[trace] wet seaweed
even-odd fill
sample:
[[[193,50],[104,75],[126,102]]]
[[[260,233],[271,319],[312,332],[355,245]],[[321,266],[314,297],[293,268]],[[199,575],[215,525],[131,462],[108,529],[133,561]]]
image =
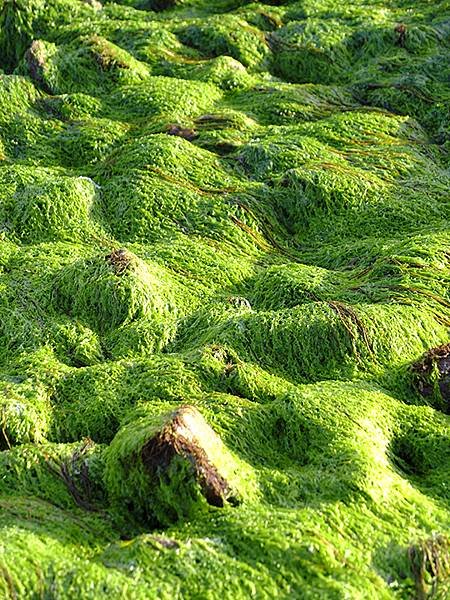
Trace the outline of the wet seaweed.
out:
[[[0,3],[0,594],[6,598],[274,598],[448,598],[449,451],[450,204],[449,185],[449,4],[443,1],[369,0],[344,4],[331,0],[274,0],[265,3],[234,0],[125,0],[101,3],[96,0],[5,0]],[[180,434],[186,405],[201,422],[201,440]]]

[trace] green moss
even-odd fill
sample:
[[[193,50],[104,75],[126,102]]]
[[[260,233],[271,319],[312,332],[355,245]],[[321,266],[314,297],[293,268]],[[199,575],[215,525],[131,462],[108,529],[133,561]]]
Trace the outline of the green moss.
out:
[[[277,74],[289,81],[301,83],[337,83],[346,77],[350,70],[352,57],[343,43],[351,30],[348,26],[332,20],[316,21],[311,19],[304,23],[294,22],[287,25],[273,34],[272,41],[275,57],[274,68]]]
[[[103,360],[104,354],[99,337],[94,331],[80,322],[70,319],[65,319],[61,323],[56,326],[55,337],[55,346],[63,361],[68,361],[71,365],[79,367],[95,364]]]
[[[51,42],[42,41],[34,42],[29,53],[25,56],[24,63],[21,70],[29,74],[40,86],[54,94],[66,92],[84,92],[89,89],[94,95],[99,88],[108,88],[112,85],[120,83],[127,85],[146,78],[148,74],[146,67],[120,48],[98,36],[88,36],[80,39],[78,45],[58,46]]]
[[[192,61],[193,64],[181,64],[165,61],[153,69],[155,73],[159,72],[163,75],[168,75],[186,79],[191,79],[203,81],[213,84],[224,90],[231,90],[244,88],[248,88],[255,80],[247,71],[243,64],[230,56],[220,56],[207,60]]]
[[[263,36],[259,30],[250,26],[243,20],[231,15],[222,16],[212,17],[205,23],[191,24],[180,31],[180,39],[184,43],[199,49],[207,56],[227,55],[237,60],[246,66],[260,66],[269,52]]]
[[[19,377],[19,383],[12,383],[7,379],[2,382],[1,403],[1,414],[2,424],[1,445],[2,449],[7,449],[16,444],[20,444],[31,441],[39,443],[46,438],[51,422],[51,407],[46,389],[41,385],[36,385],[36,382],[28,380],[21,382]]]
[[[61,378],[55,388],[53,396],[56,418],[53,423],[54,431],[51,437],[55,439],[76,440],[82,437],[90,437],[97,442],[110,442],[119,429],[120,424],[130,409],[142,403],[186,402],[202,395],[202,386],[197,376],[178,358],[156,356],[152,358],[137,357],[108,362],[83,369],[74,369]]]
[[[152,268],[124,249],[114,250],[110,254],[79,261],[65,267],[55,279],[53,294],[55,304],[61,311],[70,316],[79,318],[105,337],[106,350],[120,355],[126,350],[144,347],[146,351],[161,350],[173,336],[175,329],[176,305],[170,285],[170,279],[161,267],[153,264]]]
[[[44,3],[38,2],[34,3],[27,0],[9,0],[2,3],[0,15],[0,41],[1,65],[7,72],[11,72],[17,64],[30,43],[31,43],[33,32],[33,21],[37,7],[41,8]]]
[[[162,232],[172,236],[179,232],[187,234],[197,232],[216,238],[222,235],[222,230],[231,232],[233,228],[228,221],[229,193],[238,182],[235,177],[218,158],[211,153],[194,147],[188,141],[173,135],[159,134],[142,136],[130,144],[125,152],[112,157],[106,164],[101,176],[105,181],[103,188],[107,215],[114,233],[119,239],[135,241],[142,239],[158,239]]]
[[[81,93],[75,93],[73,94],[64,94],[60,96],[56,96],[47,97],[43,100],[41,105],[43,110],[53,116],[57,116],[64,121],[80,121],[84,120],[88,117],[94,117],[101,109],[101,101],[87,94]],[[115,124],[104,121],[104,123],[108,128]],[[99,128],[97,128],[97,134],[101,135]]]
[[[34,496],[52,503],[56,507],[68,509],[72,509],[76,506],[92,511],[98,510],[104,503],[105,492],[101,484],[101,479],[104,467],[102,448],[87,440],[73,444],[40,444],[39,446],[28,444],[2,452],[1,458],[4,475],[1,485],[1,493],[6,496],[13,490],[17,493]]]
[[[165,525],[175,520],[192,518],[208,509],[208,504],[221,507],[228,498],[235,503],[240,498],[250,495],[254,497],[257,491],[252,489],[252,471],[232,455],[198,411],[191,407],[181,407],[170,413],[156,413],[143,408],[130,418],[113,440],[106,453],[105,483],[113,503],[119,506],[121,511],[125,508],[139,520],[151,524],[156,522]],[[219,492],[219,485],[224,487]]]
[[[56,144],[60,145],[61,149],[60,152],[61,162],[65,165],[72,167],[81,167],[99,162],[107,158],[114,148],[121,143],[123,138],[127,132],[127,127],[120,123],[115,123],[105,119],[90,119],[86,121],[77,121],[68,123],[55,140]]]
[[[11,75],[0,75],[0,105],[1,109],[0,113],[2,116],[2,124],[6,124],[7,110],[10,111],[9,117],[15,112],[24,113],[29,106],[39,95],[37,91],[34,87],[31,82],[22,77]]]
[[[192,117],[211,108],[220,97],[220,91],[211,84],[189,82],[172,78],[156,77],[150,77],[144,85],[129,85],[117,88],[111,96],[109,101],[115,115],[119,116],[124,119],[149,120],[164,124]]]
[[[18,165],[2,173],[2,197],[0,201],[0,225],[4,233],[12,239],[28,242],[52,241],[60,239],[81,239],[94,236],[101,230],[95,222],[99,215],[98,204],[98,192],[95,184],[91,179],[84,177],[69,177],[49,169],[25,167]]]

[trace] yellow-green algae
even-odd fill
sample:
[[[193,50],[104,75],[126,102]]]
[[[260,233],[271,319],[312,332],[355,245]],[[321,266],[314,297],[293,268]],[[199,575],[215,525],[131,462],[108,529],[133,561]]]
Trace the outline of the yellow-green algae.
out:
[[[342,3],[332,0],[246,2],[235,0],[124,0],[118,4],[86,0],[3,0],[0,4],[0,580],[0,598],[139,598],[298,598],[325,599],[450,598],[450,401],[440,395],[436,369],[429,375],[432,394],[421,396],[414,366],[429,349],[449,342],[450,313],[449,146],[450,4],[445,0],[371,0]],[[162,415],[188,403],[198,409],[234,458],[241,503],[216,509],[199,500],[195,511],[175,486],[153,491],[145,478],[123,479],[118,457],[126,462]],[[152,503],[152,494],[167,499],[176,512],[130,510],[129,497]]]

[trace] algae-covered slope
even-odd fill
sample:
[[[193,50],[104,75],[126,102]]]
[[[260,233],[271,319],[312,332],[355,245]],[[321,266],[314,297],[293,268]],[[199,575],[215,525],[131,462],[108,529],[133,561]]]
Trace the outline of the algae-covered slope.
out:
[[[3,0],[0,4],[0,598],[165,599],[309,598],[316,599],[450,598],[450,196],[449,192],[450,64],[450,7],[447,1],[359,0],[349,3],[327,0],[247,2],[236,0],[130,0],[102,4],[96,0]]]

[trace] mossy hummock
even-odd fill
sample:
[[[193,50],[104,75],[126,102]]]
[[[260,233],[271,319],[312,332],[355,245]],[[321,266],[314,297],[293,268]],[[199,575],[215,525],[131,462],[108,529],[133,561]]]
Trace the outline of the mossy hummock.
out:
[[[170,413],[154,416],[142,416],[123,427],[114,439],[106,453],[106,465],[105,480],[112,502],[121,507],[126,507],[139,521],[153,524],[166,525],[179,519],[194,518],[196,513],[208,506],[223,507],[226,502],[238,503],[243,491],[239,489],[239,468],[236,460],[197,410],[190,406],[182,406]],[[250,481],[246,481],[243,486],[248,489]]]

